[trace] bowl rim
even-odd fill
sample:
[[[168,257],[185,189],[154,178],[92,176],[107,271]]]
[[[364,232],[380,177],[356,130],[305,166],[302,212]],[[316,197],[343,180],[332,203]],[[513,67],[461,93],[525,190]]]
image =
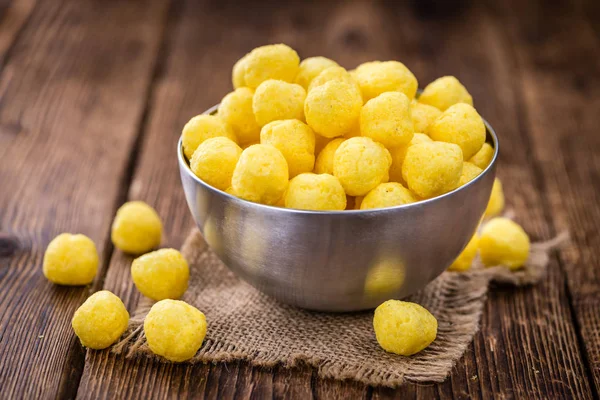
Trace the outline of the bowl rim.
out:
[[[360,215],[360,216],[385,212],[390,212],[398,210],[422,207],[429,204],[441,202],[446,198],[450,197],[474,184],[488,174],[495,166],[499,153],[499,143],[497,135],[490,123],[482,117],[487,132],[491,136],[494,147],[494,153],[492,159],[486,168],[476,177],[467,183],[453,190],[438,196],[431,198],[417,201],[417,202],[382,208],[362,210],[332,210],[326,211],[294,209],[252,202],[232,195],[214,187],[206,183],[194,174],[183,152],[182,135],[180,135],[177,145],[178,162],[181,170],[183,171],[197,183],[217,195],[226,198],[230,201],[259,209],[265,209],[271,212],[278,212],[284,214],[330,215]],[[219,103],[204,111],[201,115],[211,115],[218,111]]]

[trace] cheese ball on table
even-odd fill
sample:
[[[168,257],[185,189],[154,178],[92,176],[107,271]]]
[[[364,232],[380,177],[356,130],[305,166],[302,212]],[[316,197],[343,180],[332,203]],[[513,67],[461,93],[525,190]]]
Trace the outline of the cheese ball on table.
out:
[[[267,80],[259,85],[254,94],[252,106],[256,120],[259,126],[264,126],[270,122],[278,120],[293,119],[304,120],[304,103],[306,96],[305,90],[299,85],[276,80]]]
[[[315,163],[314,148],[315,150],[315,134],[309,126],[298,120],[285,120],[281,121],[274,121],[264,126],[261,131],[261,144],[271,145],[280,150],[287,162],[289,171],[289,177],[292,178],[300,173],[312,171]]]
[[[443,113],[435,107],[415,101],[413,101],[411,105],[411,117],[414,127],[415,132],[427,132],[429,126]]]
[[[357,137],[348,139],[341,144],[335,153],[334,157],[333,168],[334,174],[340,181],[346,193],[351,196],[364,196],[383,181],[388,174],[389,168],[392,162],[390,153],[382,144],[378,143],[367,137]]]
[[[408,148],[402,167],[402,172],[403,178],[407,184],[409,189],[421,198],[431,198],[448,192],[456,188],[458,184],[462,173],[463,163],[463,159],[462,152],[459,146],[454,144],[441,142],[429,142],[414,144]]]
[[[226,137],[237,143],[237,139],[234,133],[220,117],[212,115],[199,115],[194,117],[184,126],[182,134],[182,142],[184,154],[189,160],[199,145],[204,141],[210,138],[217,137]]]
[[[493,185],[489,201],[485,211],[484,217],[488,218],[493,217],[499,215],[502,211],[505,204],[505,199],[502,184],[500,180],[496,178]]]
[[[154,209],[147,204],[141,201],[131,201],[121,206],[117,212],[111,228],[111,236],[112,242],[116,247],[124,252],[135,255],[147,252],[159,246],[161,241],[162,229],[162,224],[160,218]]]
[[[530,241],[528,236],[522,228],[518,224],[511,220],[506,218],[494,218],[484,225],[481,232],[479,247],[482,262],[487,266],[491,266],[502,265],[507,267],[511,270],[516,270],[523,267],[529,255],[530,247]]]
[[[418,86],[417,79],[405,65],[397,61],[386,61],[384,62],[376,61],[360,64],[354,71],[353,75],[359,85],[365,102],[386,92],[399,92],[403,93],[410,99],[414,99]]]
[[[439,117],[431,124],[427,133],[435,141],[447,142],[456,144],[461,147],[465,161],[469,159],[479,151],[485,142],[486,135],[486,131],[484,123],[482,119],[473,107],[464,103],[460,103],[450,107]]]
[[[243,68],[243,77],[239,80],[244,82],[244,86],[255,89],[263,82],[270,79],[281,80],[287,82],[294,82],[299,70],[299,64],[300,60],[298,54],[292,49],[286,45],[282,44],[275,44],[263,46],[256,48],[243,58],[244,60],[239,68]]]
[[[343,135],[351,130],[358,121],[362,105],[362,100],[360,95],[354,87],[348,83],[337,81],[330,81],[309,91],[304,106],[304,110],[307,124],[318,134],[328,138],[332,138]]]
[[[138,290],[145,296],[149,298],[157,301],[165,299],[176,299],[181,297],[187,289],[189,276],[189,268],[187,262],[180,252],[174,249],[161,249],[156,251],[143,255],[135,259],[131,266],[131,272],[133,281]]]
[[[390,148],[404,145],[410,142],[414,134],[414,130],[410,110],[410,100],[403,93],[395,92],[386,92],[370,100],[362,107],[360,117],[360,131],[363,136],[368,137],[383,144],[385,147]]]
[[[472,163],[482,169],[484,169],[490,164],[494,154],[494,148],[488,143],[484,143],[480,150],[469,160]]]
[[[75,234],[63,233],[54,238],[49,244],[45,252],[43,260],[43,272],[46,278],[52,282],[57,284],[73,286],[80,285],[86,285],[92,282],[97,272],[99,261],[98,253],[93,241],[84,235],[80,234]]]
[[[260,127],[256,121],[253,109],[253,99],[254,93],[251,89],[243,87],[236,90],[226,95],[222,100],[219,106],[219,117],[232,129],[236,136],[239,143],[244,144],[252,142],[259,142]]]
[[[435,107],[442,111],[444,111],[453,105],[459,103],[465,103],[473,106],[473,101],[472,97],[468,92],[466,88],[453,76],[445,76],[435,80],[426,86],[419,98],[419,102]]]
[[[330,141],[322,150],[319,154],[316,160],[315,165],[315,173],[320,174],[328,174],[333,175],[333,161],[335,153],[339,147],[346,139],[341,138],[337,138]]]
[[[324,70],[317,76],[313,80],[309,86],[307,91],[309,91],[328,82],[333,80],[347,83],[357,90],[360,95],[360,88],[357,83],[347,71],[345,68],[338,66],[334,66]]]
[[[88,298],[76,311],[72,319],[72,328],[80,340],[83,346],[93,349],[104,349],[116,342],[125,331],[128,325],[129,319],[129,315],[123,303],[119,297],[108,291],[104,290],[95,293]]]
[[[450,271],[461,272],[469,270],[471,266],[479,248],[479,237],[476,233],[468,243],[464,250],[460,254],[454,261],[448,269]]]
[[[388,300],[376,308],[373,321],[374,329],[378,343],[385,351],[405,356],[409,356],[418,353],[430,345],[436,339],[438,323],[435,317],[427,310],[418,304],[395,300]]]
[[[303,173],[290,180],[288,189],[285,198],[285,208],[291,208],[309,210],[344,210],[346,207],[346,194],[338,179],[331,175],[327,174],[323,174]]]
[[[306,90],[308,90],[309,86],[313,79],[317,77],[321,72],[328,68],[338,66],[338,64],[334,61],[324,57],[311,57],[305,59],[301,62],[299,66],[299,70],[298,74],[295,79],[295,83],[299,84]]]
[[[399,183],[395,182],[391,182],[387,183],[382,183],[368,193],[361,202],[360,210],[384,208],[396,206],[415,202],[419,200],[406,188]]]
[[[459,181],[459,185],[457,186],[461,186],[469,182],[477,177],[482,171],[482,169],[475,165],[469,162],[464,162],[463,165],[463,169],[461,177]]]
[[[195,175],[210,185],[220,190],[225,190],[231,186],[231,179],[238,160],[243,150],[235,143],[229,139],[224,137],[216,137],[204,141],[195,151],[190,162],[190,166]]]
[[[390,153],[392,157],[392,164],[389,171],[389,180],[394,182],[398,182],[404,184],[406,184],[402,176],[402,165],[404,161],[408,148],[413,145],[418,143],[429,142],[433,142],[427,135],[420,133],[415,133],[413,137],[409,143],[402,146],[399,146],[389,149]]]
[[[182,362],[191,359],[200,348],[206,335],[207,324],[205,315],[194,307],[182,301],[172,300],[161,300],[152,306],[144,321],[144,331],[148,346],[153,353],[173,362]]]
[[[232,181],[232,187],[235,194],[239,197],[249,201],[270,205],[275,205],[287,189],[289,176],[287,162],[281,152],[276,148],[270,145],[257,144],[249,147],[243,151],[239,159],[233,174]]]

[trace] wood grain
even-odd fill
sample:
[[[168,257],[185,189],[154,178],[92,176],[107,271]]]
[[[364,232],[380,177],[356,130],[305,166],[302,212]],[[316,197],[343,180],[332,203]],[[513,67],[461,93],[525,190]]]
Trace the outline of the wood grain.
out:
[[[101,252],[106,246],[107,232],[131,149],[136,137],[160,35],[153,27],[161,25],[164,7],[160,2],[129,4],[44,1],[38,4],[15,44],[10,46],[5,35],[0,40],[0,47],[11,51],[0,76],[0,125],[3,137],[0,149],[0,226],[3,254],[9,256],[0,260],[0,384],[3,398],[71,397],[75,394],[83,366],[83,350],[75,339],[70,326],[71,314],[90,292],[88,287],[73,288],[54,286],[43,277],[41,266],[42,256],[48,242],[57,234],[63,232],[81,232],[91,237]],[[14,19],[2,31],[16,37],[19,30]],[[27,20],[23,7],[17,6],[18,19]]]

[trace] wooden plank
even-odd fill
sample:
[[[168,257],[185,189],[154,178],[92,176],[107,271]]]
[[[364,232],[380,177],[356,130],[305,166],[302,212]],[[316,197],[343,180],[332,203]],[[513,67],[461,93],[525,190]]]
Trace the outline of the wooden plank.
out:
[[[99,2],[94,3],[46,1],[39,4],[12,49],[0,77],[0,127],[9,127],[13,137],[2,142],[0,154],[0,225],[3,253],[0,275],[0,387],[7,398],[37,398],[74,397],[83,367],[83,350],[74,337],[69,323],[73,312],[89,293],[89,287],[72,288],[53,286],[42,276],[41,263],[46,244],[57,234],[65,231],[84,233],[92,238],[101,252],[107,247],[107,235],[131,149],[136,137],[159,41],[161,23],[165,8],[161,1],[131,4]],[[0,47],[12,48],[6,44],[3,37]],[[9,32],[19,31],[14,25]],[[101,269],[97,282],[103,278]]]
[[[600,139],[597,134],[597,123],[600,112],[600,59],[596,55],[600,54],[600,44],[582,9],[567,3],[553,3],[543,8],[537,2],[515,2],[499,12],[506,20],[507,33],[512,41],[523,44],[514,50],[521,72],[521,94],[527,110],[524,121],[532,142],[530,150],[536,162],[548,218],[553,220],[556,231],[569,230],[574,244],[561,253],[560,261],[570,294],[570,299],[579,329],[581,344],[585,350],[590,373],[597,395],[600,389],[600,263],[598,227],[600,223],[599,191],[600,181]]]

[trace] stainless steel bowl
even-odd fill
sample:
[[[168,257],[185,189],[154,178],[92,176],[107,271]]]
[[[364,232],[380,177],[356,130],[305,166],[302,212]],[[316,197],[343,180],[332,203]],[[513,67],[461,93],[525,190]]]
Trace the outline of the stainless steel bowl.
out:
[[[235,273],[261,291],[285,303],[309,309],[328,311],[353,311],[373,308],[386,300],[403,298],[421,289],[445,270],[460,253],[473,235],[485,210],[494,180],[498,147],[498,139],[491,126],[486,122],[488,141],[493,144],[495,151],[491,164],[476,178],[464,186],[438,197],[416,203],[376,210],[327,212],[295,210],[262,205],[242,200],[210,186],[194,175],[183,153],[180,139],[177,149],[181,178],[189,208],[206,241],[224,263]],[[215,113],[217,105],[204,113]]]

